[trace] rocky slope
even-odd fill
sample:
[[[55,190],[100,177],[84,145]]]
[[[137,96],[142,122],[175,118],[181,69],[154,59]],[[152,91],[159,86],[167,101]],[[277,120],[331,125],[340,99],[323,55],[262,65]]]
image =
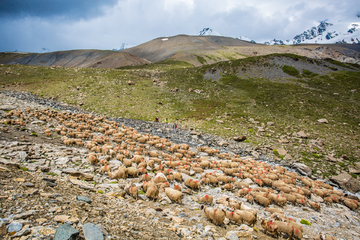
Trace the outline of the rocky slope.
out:
[[[0,53],[4,56],[0,59],[0,63],[5,64],[20,64],[27,65],[50,66],[73,67],[107,68],[116,68],[124,66],[130,66],[141,65],[149,63],[148,61],[124,52],[109,51],[91,50],[75,50],[71,51],[66,51],[54,52],[38,54],[27,54],[23,57],[21,57],[21,54],[15,53]],[[10,56],[13,55],[13,58]]]
[[[358,207],[346,202],[346,198],[355,203],[357,197],[350,195],[341,198],[342,193],[338,191],[330,192],[333,187],[320,181],[305,178],[312,183],[310,195],[306,194],[304,178],[289,169],[289,165],[282,167],[277,166],[271,161],[257,161],[250,155],[254,150],[246,148],[246,144],[229,143],[215,137],[199,135],[181,128],[175,133],[170,127],[160,123],[142,122],[124,119],[107,120],[103,117],[87,115],[88,123],[81,110],[75,107],[62,105],[51,100],[38,98],[26,93],[0,93],[1,132],[0,147],[0,201],[1,205],[0,220],[0,234],[6,239],[76,239],[122,239],[177,239],[181,237],[207,239],[273,239],[264,231],[259,219],[281,218],[281,215],[271,215],[259,202],[252,204],[239,192],[243,191],[238,183],[247,184],[253,191],[249,196],[255,196],[262,185],[257,179],[265,179],[265,175],[254,172],[261,166],[271,172],[280,171],[275,179],[280,177],[292,190],[297,189],[307,196],[298,196],[306,202],[316,202],[322,209],[317,212],[306,203],[278,205],[275,199],[270,206],[279,210],[299,224],[303,218],[313,225],[302,224],[302,238],[309,239],[322,233],[338,239],[358,239],[360,230]],[[239,173],[246,174],[247,178],[231,175],[227,175],[220,186],[202,185],[200,190],[192,189],[183,182],[177,180],[170,182],[170,187],[181,186],[183,195],[180,203],[173,202],[161,189],[157,201],[150,200],[141,189],[146,171],[154,180],[165,173],[167,180],[171,179],[169,172],[180,172],[183,180],[189,179],[202,180],[201,172],[216,174],[224,173],[228,174],[231,169]],[[245,206],[257,211],[257,222],[254,227],[248,226],[246,222],[235,224],[226,219],[223,226],[215,226],[200,209],[199,197],[210,195],[214,197],[214,208],[230,211],[234,209],[223,197],[227,196],[237,203],[246,202]],[[107,138],[112,148],[96,154],[99,160],[104,159],[113,171],[126,162],[117,156],[125,153],[127,159],[132,159],[132,166],[145,173],[138,177],[115,179],[110,179],[108,174],[99,172],[103,166],[99,163],[91,164],[88,159],[91,150],[82,144],[90,144],[92,139],[98,141]],[[140,133],[142,137],[159,135],[158,141],[174,148],[181,143],[185,143],[189,151],[174,151],[161,144],[154,144],[150,142],[141,143],[134,136]],[[187,162],[181,167],[168,167],[168,155],[173,156],[176,163]],[[216,166],[198,168],[194,165],[199,158]],[[128,194],[131,187],[138,187],[139,193],[136,200]],[[279,194],[280,190],[270,184],[261,189]],[[303,166],[295,164],[294,168],[306,175],[307,169]],[[73,138],[71,132],[80,131],[85,139]],[[135,164],[136,155],[145,160],[149,165],[143,163]],[[131,134],[120,140],[115,137],[116,133]],[[149,157],[145,151],[157,152],[158,157]],[[326,199],[319,191],[330,194],[332,200]],[[226,167],[230,161],[238,167],[232,168]],[[224,190],[226,185],[232,185],[233,191]],[[158,162],[153,166],[149,166],[152,159]],[[348,184],[360,184],[351,179]],[[181,160],[180,154],[190,159]],[[58,111],[48,109],[49,106],[55,107]],[[86,139],[86,133],[92,135],[90,139]],[[111,151],[119,151],[114,156]],[[235,170],[245,167],[244,171]],[[196,148],[200,146],[212,148]],[[104,130],[109,127],[114,130]],[[235,154],[242,153],[241,157]]]

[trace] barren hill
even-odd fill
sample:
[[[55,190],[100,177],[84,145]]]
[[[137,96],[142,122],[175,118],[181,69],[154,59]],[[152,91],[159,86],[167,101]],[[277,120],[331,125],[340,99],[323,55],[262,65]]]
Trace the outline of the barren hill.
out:
[[[237,46],[248,47],[253,47],[257,46],[257,44],[241,40],[228,37],[216,36],[198,36],[178,35],[171,37],[157,38],[148,42],[142,44],[132,48],[126,49],[124,51],[148,60],[152,62],[155,62],[167,59],[175,54],[184,53],[193,54],[206,52],[208,51],[215,52],[219,50],[222,50],[227,47]]]
[[[51,66],[74,67],[106,68],[115,68],[123,66],[128,66],[141,65],[149,62],[145,60],[125,52],[106,51],[98,50],[73,50],[71,51],[64,51],[54,52],[39,54],[35,53],[33,54],[27,54],[23,56],[17,53],[3,53],[0,59],[0,63],[5,64],[17,64],[28,65]]]

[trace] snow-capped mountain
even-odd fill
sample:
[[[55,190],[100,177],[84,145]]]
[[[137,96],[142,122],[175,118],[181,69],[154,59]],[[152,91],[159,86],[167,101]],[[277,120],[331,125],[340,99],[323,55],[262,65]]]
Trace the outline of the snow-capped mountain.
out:
[[[358,21],[351,22],[335,21],[337,22],[323,21],[317,26],[307,30],[300,34],[296,35],[293,39],[289,40],[274,39],[269,41],[264,42],[264,44],[271,45],[289,45],[305,43],[316,43],[320,44],[329,43],[339,43],[360,44],[360,20],[357,18]]]
[[[199,36],[208,35],[218,36],[222,36],[219,32],[215,31],[211,30],[213,29],[208,28],[204,28],[203,30],[199,32]]]
[[[123,43],[119,49],[111,49],[114,51],[119,51],[130,48],[136,46],[136,45],[129,44]]]

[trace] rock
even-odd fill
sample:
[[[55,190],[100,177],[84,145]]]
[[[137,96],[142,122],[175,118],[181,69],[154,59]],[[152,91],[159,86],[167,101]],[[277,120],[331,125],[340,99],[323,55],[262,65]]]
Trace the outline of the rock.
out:
[[[75,240],[78,235],[79,235],[79,231],[72,227],[71,226],[71,225],[66,223],[58,227],[55,233],[54,240]]]
[[[31,233],[31,229],[27,227],[27,228],[24,229],[11,236],[11,238],[19,237],[29,235]]]
[[[259,129],[258,127],[258,132],[265,132],[265,129],[261,127]]]
[[[284,156],[288,153],[287,152],[284,148],[281,148],[277,149],[277,150],[279,154],[280,155]]]
[[[311,168],[303,164],[299,163],[295,163],[291,165],[292,168],[297,170],[298,171],[303,175],[309,176],[312,175],[312,171]]]
[[[246,136],[243,136],[239,137],[241,136],[237,136],[233,138],[234,141],[241,142],[246,140]]]
[[[225,122],[221,120],[216,120],[217,123],[223,124]]]
[[[102,233],[99,228],[92,223],[87,223],[82,226],[82,227],[84,234],[86,240],[103,240],[104,238]]]
[[[53,221],[58,222],[65,223],[65,222],[69,223],[73,224],[71,223],[75,223],[79,222],[79,219],[74,217],[71,217],[67,215],[58,215],[54,217]]]
[[[103,235],[104,236],[108,236],[109,235],[105,228],[105,227],[100,224],[97,224],[96,227],[98,227],[98,228],[101,232]]]
[[[18,107],[14,105],[1,105],[0,108],[0,110],[6,111],[10,111],[15,109]]]
[[[343,173],[339,175],[331,178],[330,180],[335,183],[336,183],[343,188],[353,193],[355,193],[359,191],[360,189],[360,184],[359,180],[356,179],[351,176],[351,175],[347,173]]]
[[[238,238],[236,233],[232,231],[228,232],[227,231],[226,238],[227,239],[232,240],[236,240],[240,239]]]
[[[316,120],[320,123],[328,124],[328,120],[324,118]]]
[[[307,138],[308,137],[306,133],[304,131],[300,131],[296,133],[298,137],[305,138]]]
[[[6,235],[7,234],[7,230],[5,221],[0,221],[0,237]]]
[[[32,210],[30,211],[29,211],[19,214],[13,216],[12,219],[15,220],[20,219],[24,219],[32,215],[36,212],[37,212],[39,211]]]
[[[76,200],[86,202],[86,203],[91,204],[92,201],[87,197],[85,196],[77,196]]]
[[[10,223],[7,227],[7,232],[9,233],[13,233],[14,231],[14,233],[18,232],[22,229],[23,225],[21,223],[17,222],[14,222]]]
[[[218,146],[224,147],[228,146],[228,143],[225,141],[219,141],[217,142]]]
[[[270,126],[274,126],[274,122],[267,122],[267,125]]]

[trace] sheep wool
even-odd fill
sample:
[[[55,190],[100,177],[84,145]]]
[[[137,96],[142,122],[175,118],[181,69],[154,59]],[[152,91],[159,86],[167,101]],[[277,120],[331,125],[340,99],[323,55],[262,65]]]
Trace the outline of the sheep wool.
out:
[[[182,194],[182,192],[171,188],[170,187],[166,187],[168,188],[165,188],[165,194],[173,201],[177,202],[181,202]]]
[[[203,205],[202,204],[201,209],[204,210],[206,217],[211,220],[217,225],[222,225],[224,222],[225,216],[225,212],[223,210],[217,209],[209,208]]]
[[[249,226],[253,226],[255,225],[257,221],[257,217],[251,212],[246,210],[235,210],[235,213],[240,216],[242,223],[246,223]]]
[[[138,197],[138,188],[134,186],[133,185],[130,189],[129,187],[129,194],[135,198],[136,200]]]
[[[150,187],[149,187],[146,192],[146,196],[154,200],[158,198],[159,193],[159,189],[154,185]]]
[[[202,196],[200,199],[199,197],[199,202],[203,203],[207,203],[211,205],[213,205],[213,197],[210,195],[206,195]]]

